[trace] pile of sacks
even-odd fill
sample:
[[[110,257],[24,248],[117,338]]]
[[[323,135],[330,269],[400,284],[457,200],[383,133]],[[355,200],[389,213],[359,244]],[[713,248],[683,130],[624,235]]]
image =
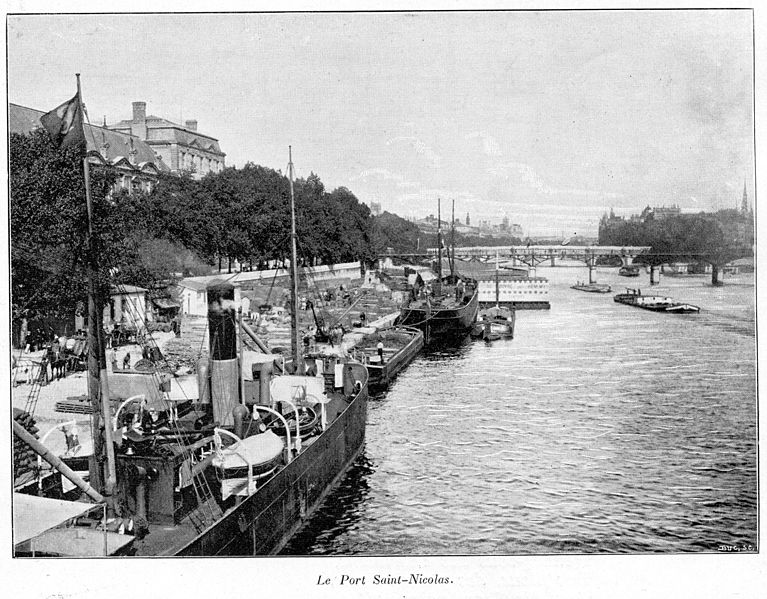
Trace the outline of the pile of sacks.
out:
[[[35,473],[37,466],[37,454],[23,441],[14,435],[13,444],[13,452],[14,478],[16,479],[28,473]],[[13,408],[13,419],[37,439],[39,430],[32,415],[18,408]]]

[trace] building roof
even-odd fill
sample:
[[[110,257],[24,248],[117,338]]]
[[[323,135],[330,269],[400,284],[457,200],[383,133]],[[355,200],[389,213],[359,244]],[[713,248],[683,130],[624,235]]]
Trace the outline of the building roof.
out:
[[[740,258],[732,261],[728,263],[728,265],[735,266],[749,266],[754,267],[754,257],[743,257],[745,258]]]
[[[155,142],[160,143],[171,141],[187,146],[196,146],[203,150],[222,155],[226,155],[221,150],[217,139],[166,119],[152,115],[148,115],[145,120],[145,124],[148,130],[161,129],[169,131],[171,139],[164,138],[148,139],[149,143]],[[110,129],[117,130],[130,130],[134,122],[130,119],[126,119],[109,126]],[[149,132],[147,136],[152,136]]]
[[[150,146],[136,136],[85,123],[84,127],[87,149],[90,155],[100,159],[102,163],[125,167],[143,171],[150,170],[157,172],[169,172],[170,168],[157,156]],[[11,103],[9,103],[9,133],[27,134],[41,128],[40,118],[45,112]],[[130,161],[132,149],[135,153],[134,164]]]
[[[121,285],[117,286],[112,286],[111,291],[110,290],[111,295],[123,295],[145,293],[147,292],[147,289],[131,285]]]
[[[231,284],[236,277],[236,275],[231,275],[228,277],[224,277],[220,275],[210,275],[212,276],[190,277],[181,280],[177,282],[179,286],[199,291],[204,290],[211,286],[227,283]]]

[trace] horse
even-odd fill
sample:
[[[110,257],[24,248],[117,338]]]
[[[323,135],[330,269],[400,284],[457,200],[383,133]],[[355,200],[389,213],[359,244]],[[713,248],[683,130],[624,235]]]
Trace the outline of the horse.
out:
[[[67,367],[67,360],[63,353],[59,350],[50,350],[49,358],[51,366],[52,378],[59,379],[66,377]]]

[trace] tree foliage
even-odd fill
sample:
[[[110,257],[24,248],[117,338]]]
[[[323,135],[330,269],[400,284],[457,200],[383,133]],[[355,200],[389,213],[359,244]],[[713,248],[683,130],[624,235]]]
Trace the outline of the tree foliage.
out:
[[[74,306],[85,298],[88,224],[81,147],[72,147],[64,151],[54,148],[47,133],[40,129],[26,136],[11,134],[9,141],[11,252],[11,280],[14,315],[30,318],[44,316],[60,318],[71,314]],[[114,180],[113,175],[105,170],[95,169],[91,173],[91,185],[95,222],[102,223],[94,229],[98,237],[111,237],[108,221],[112,207],[106,198]],[[108,262],[120,248],[108,243],[95,245],[95,253]],[[106,280],[101,275],[96,283],[104,285]]]
[[[649,264],[660,264],[677,260],[699,258],[720,266],[736,258],[752,255],[753,237],[753,215],[732,210],[726,210],[715,213],[686,214],[656,220],[647,208],[641,217],[628,220],[604,215],[600,222],[599,233],[599,244],[617,246],[650,246],[652,255],[641,258]]]
[[[161,175],[151,193],[112,191],[116,175],[111,168],[91,167],[96,247],[101,267],[96,276],[104,292],[108,285],[128,283],[149,288],[177,273],[184,276],[207,273],[219,261],[237,260],[258,269],[290,257],[290,182],[280,171],[249,163],[240,169],[231,167],[196,180],[189,173],[181,176]],[[75,306],[85,299],[87,219],[82,163],[82,147],[63,152],[55,148],[43,130],[27,135],[11,135],[10,146],[12,270],[13,298],[16,316],[57,315],[70,318]],[[373,219],[367,206],[361,203],[351,190],[341,186],[328,192],[316,173],[294,182],[298,257],[304,266],[354,261],[370,262],[400,234],[398,223],[391,232]],[[414,245],[418,235],[406,226],[407,244]]]

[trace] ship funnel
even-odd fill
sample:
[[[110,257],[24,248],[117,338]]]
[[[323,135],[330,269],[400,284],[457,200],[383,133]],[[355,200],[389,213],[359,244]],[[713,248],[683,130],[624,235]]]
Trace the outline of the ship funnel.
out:
[[[214,420],[222,425],[233,425],[232,409],[239,403],[239,390],[237,348],[237,324],[234,297],[234,286],[227,282],[207,287],[210,360],[210,393]]]
[[[227,283],[208,286],[207,293],[210,356],[212,360],[228,360],[236,358],[237,344],[236,333],[237,329],[234,296],[234,286]]]

